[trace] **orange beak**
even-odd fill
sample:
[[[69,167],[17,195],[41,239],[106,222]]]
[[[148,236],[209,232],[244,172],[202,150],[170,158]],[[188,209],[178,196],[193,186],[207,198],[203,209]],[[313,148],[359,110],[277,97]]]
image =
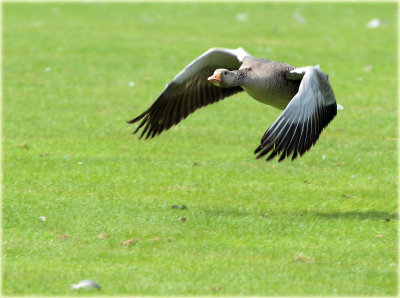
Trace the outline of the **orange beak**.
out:
[[[208,81],[209,81],[217,85],[221,83],[221,73],[214,73],[212,76],[208,77]]]

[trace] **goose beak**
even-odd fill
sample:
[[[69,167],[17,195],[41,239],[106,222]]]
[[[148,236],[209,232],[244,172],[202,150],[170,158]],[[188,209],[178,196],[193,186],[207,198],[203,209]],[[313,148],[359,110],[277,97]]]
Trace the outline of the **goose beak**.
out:
[[[208,77],[208,81],[209,81],[214,84],[214,85],[219,86],[221,82],[221,73],[214,73],[212,76]]]

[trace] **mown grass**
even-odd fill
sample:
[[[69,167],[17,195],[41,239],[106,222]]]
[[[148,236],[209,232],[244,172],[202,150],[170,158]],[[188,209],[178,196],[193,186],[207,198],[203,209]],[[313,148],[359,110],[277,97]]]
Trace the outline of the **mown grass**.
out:
[[[3,8],[3,210],[2,261],[4,295],[382,295],[396,295],[397,291],[397,93],[397,3],[133,3],[4,3]],[[264,132],[280,112],[250,99],[246,94],[240,94],[198,111],[174,128],[151,141],[138,141],[130,133],[135,129],[124,122],[141,112],[153,101],[169,80],[194,58],[209,48],[216,46],[234,48],[241,46],[256,57],[264,57],[298,66],[319,64],[328,73],[338,101],[345,107],[323,133],[313,149],[295,162],[269,163],[254,160],[253,152]],[[70,291],[69,285],[89,277],[102,285],[102,291]],[[367,29],[364,24],[374,18],[384,19],[383,27]],[[294,16],[297,12],[307,21],[299,24]],[[139,239],[126,247],[121,242],[132,238]],[[175,204],[187,206],[184,210],[170,208]]]

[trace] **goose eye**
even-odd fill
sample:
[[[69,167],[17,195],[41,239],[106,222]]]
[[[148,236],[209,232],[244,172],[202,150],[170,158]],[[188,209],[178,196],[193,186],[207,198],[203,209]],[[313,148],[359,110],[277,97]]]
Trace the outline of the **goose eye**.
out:
[[[224,75],[227,75],[227,71],[226,72],[225,70]]]

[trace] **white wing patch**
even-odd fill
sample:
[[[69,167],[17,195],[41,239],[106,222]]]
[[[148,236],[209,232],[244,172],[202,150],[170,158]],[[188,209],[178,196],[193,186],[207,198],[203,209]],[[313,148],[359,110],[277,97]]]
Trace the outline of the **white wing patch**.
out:
[[[240,47],[236,49],[212,48],[208,50],[185,67],[173,80],[172,82],[181,83],[189,79],[195,75],[199,71],[205,67],[209,65],[219,65],[215,68],[236,68],[238,69],[245,56],[251,56],[244,49]]]
[[[246,52],[243,48],[239,47],[239,48],[232,50],[228,50],[231,51],[233,55],[236,55],[237,59],[241,62],[243,62],[244,57],[248,56],[252,56],[250,54]]]

